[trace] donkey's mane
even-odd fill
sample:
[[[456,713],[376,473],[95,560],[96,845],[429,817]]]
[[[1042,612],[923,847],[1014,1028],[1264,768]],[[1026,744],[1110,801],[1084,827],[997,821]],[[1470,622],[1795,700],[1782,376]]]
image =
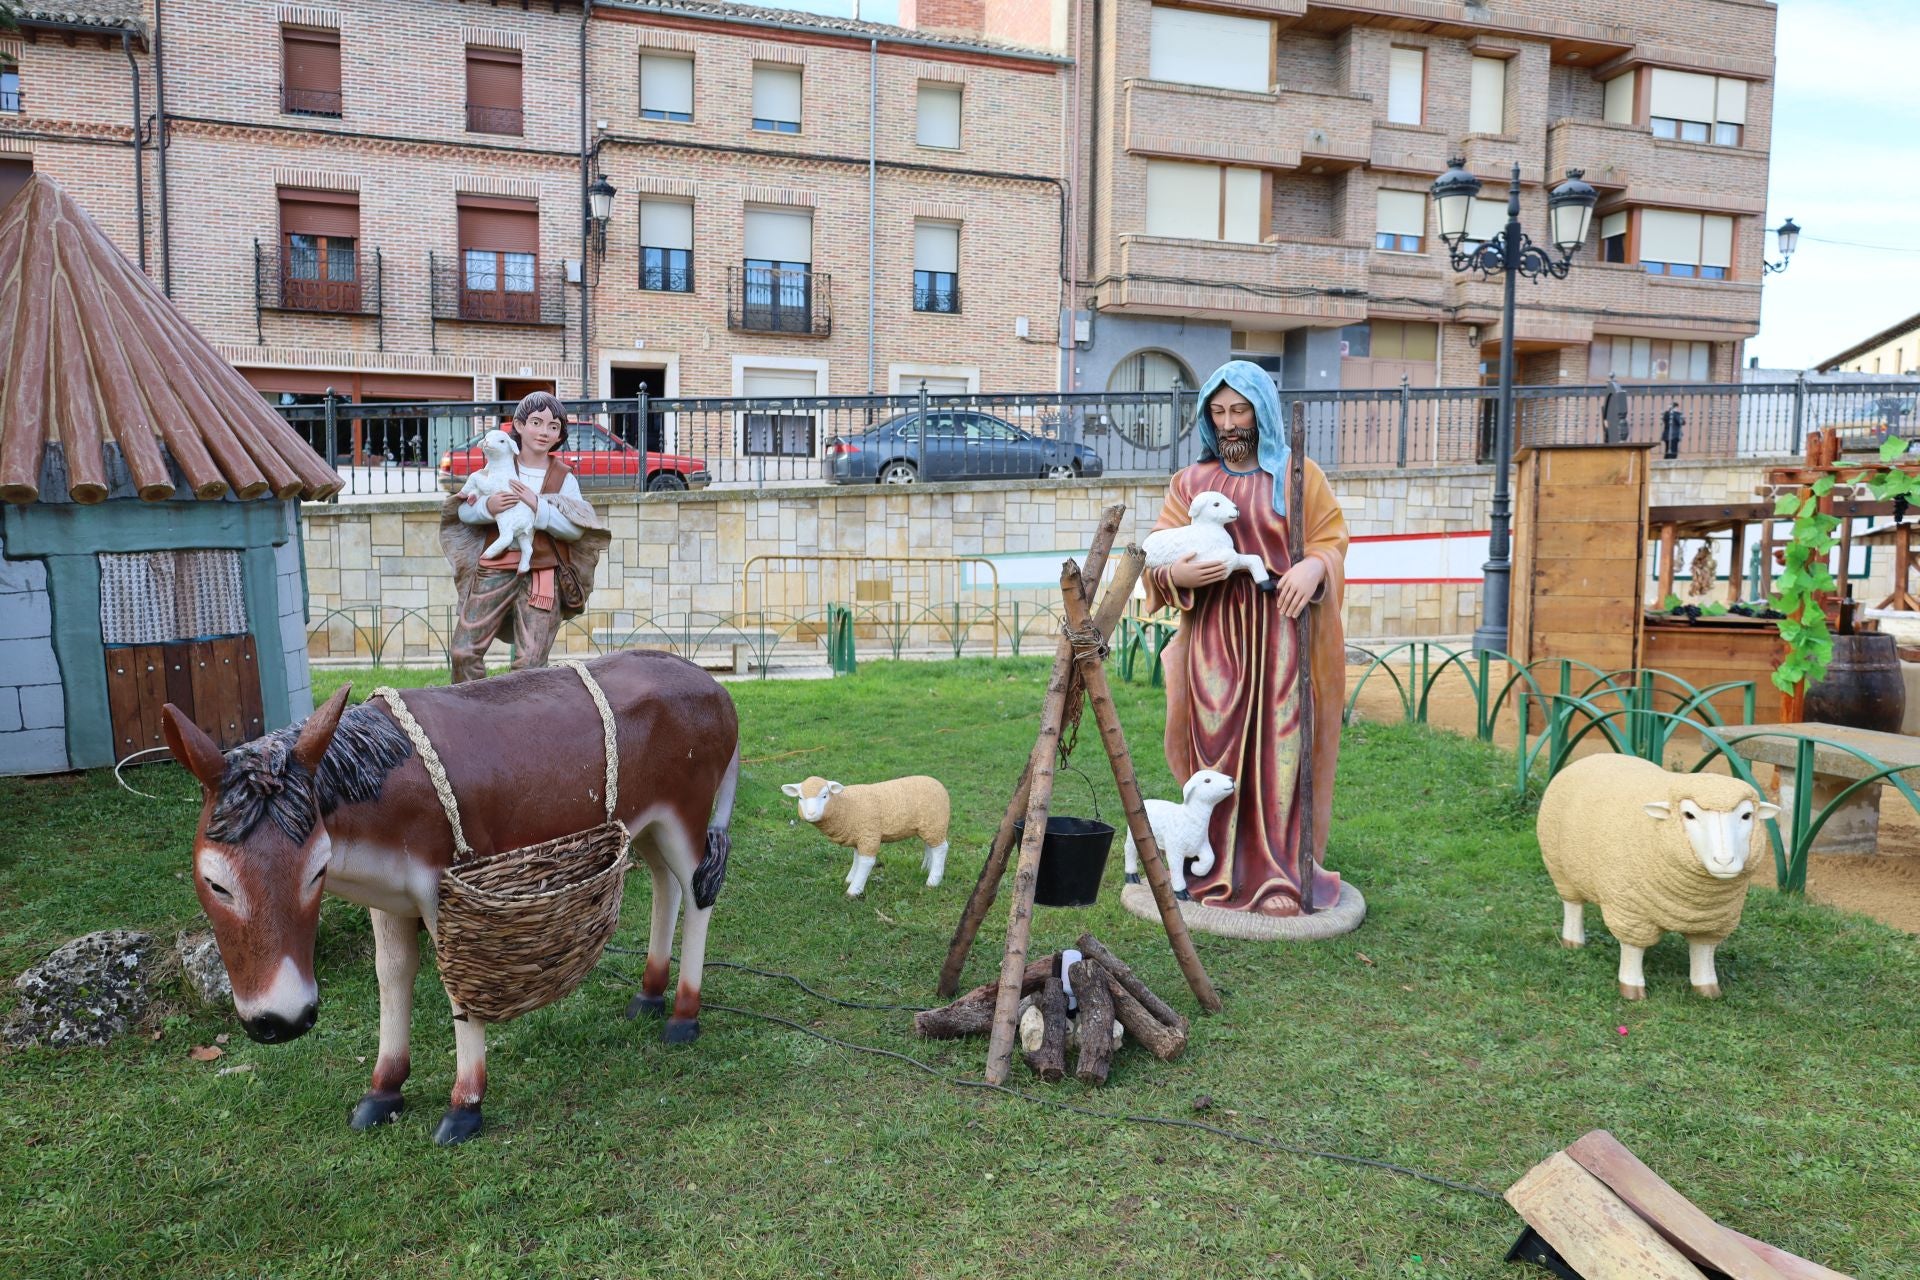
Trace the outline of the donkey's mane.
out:
[[[343,804],[377,800],[387,775],[413,752],[406,735],[389,716],[365,704],[345,711],[316,774],[291,756],[302,725],[289,726],[233,749],[226,756],[226,767],[206,833],[208,839],[229,845],[244,840],[265,817],[297,844],[304,842],[318,820]]]

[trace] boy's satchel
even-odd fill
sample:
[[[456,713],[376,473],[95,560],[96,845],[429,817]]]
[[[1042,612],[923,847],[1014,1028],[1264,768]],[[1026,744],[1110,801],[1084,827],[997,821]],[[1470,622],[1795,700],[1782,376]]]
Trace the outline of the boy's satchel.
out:
[[[562,553],[553,568],[556,602],[567,612],[578,612],[585,609],[586,595],[577,572],[574,568],[569,557]]]

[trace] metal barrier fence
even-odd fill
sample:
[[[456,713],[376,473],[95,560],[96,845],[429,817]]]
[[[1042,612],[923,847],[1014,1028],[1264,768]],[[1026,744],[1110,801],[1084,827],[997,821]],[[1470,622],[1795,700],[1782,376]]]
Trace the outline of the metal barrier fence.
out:
[[[1167,474],[1196,460],[1195,392],[1165,392],[718,398],[633,398],[573,402],[574,427],[561,449],[586,488],[665,492],[694,487]],[[1889,432],[1904,433],[1914,416],[1920,380],[1779,383],[1628,386],[1629,438],[1658,443],[1664,414],[1677,405],[1685,421],[1677,456],[1696,459],[1798,455],[1807,432],[1835,426],[1869,449]],[[510,416],[512,402],[354,403],[331,395],[321,404],[281,406],[282,415],[347,479],[346,495],[429,494],[457,483],[480,463],[474,441]],[[1492,454],[1497,392],[1492,388],[1398,388],[1281,393],[1283,405],[1298,400],[1306,407],[1309,454],[1329,470],[1483,464]],[[1600,442],[1605,387],[1524,386],[1516,388],[1516,441],[1519,445]]]

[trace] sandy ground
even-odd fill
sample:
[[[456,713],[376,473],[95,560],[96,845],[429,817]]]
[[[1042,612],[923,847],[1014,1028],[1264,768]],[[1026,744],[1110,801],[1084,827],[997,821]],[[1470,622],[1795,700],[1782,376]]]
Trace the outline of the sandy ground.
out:
[[[1874,855],[1814,856],[1808,871],[1808,895],[1814,900],[1862,913],[1910,933],[1920,933],[1920,818],[1894,788],[1882,788],[1880,851]],[[1475,704],[1463,674],[1451,670],[1439,679],[1429,699],[1428,721],[1432,726],[1471,736],[1475,729]],[[1396,688],[1383,672],[1376,672],[1366,683],[1354,712],[1357,719],[1396,722],[1404,716]],[[1509,712],[1495,730],[1495,743],[1510,749],[1515,745],[1516,720]],[[1764,859],[1758,876],[1767,885],[1774,882],[1772,859]],[[1591,738],[1576,748],[1576,754],[1605,749],[1603,744]],[[1365,668],[1351,667],[1347,675],[1350,694]]]

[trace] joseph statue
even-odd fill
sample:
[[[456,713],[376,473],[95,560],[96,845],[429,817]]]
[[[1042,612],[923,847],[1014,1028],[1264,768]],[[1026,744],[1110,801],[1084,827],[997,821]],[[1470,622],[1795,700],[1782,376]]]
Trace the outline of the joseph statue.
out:
[[[1278,916],[1301,915],[1302,857],[1315,859],[1312,909],[1330,908],[1341,896],[1340,878],[1323,869],[1345,686],[1345,647],[1342,615],[1347,526],[1322,470],[1304,458],[1304,511],[1288,511],[1291,456],[1271,375],[1252,362],[1235,360],[1217,370],[1201,389],[1196,417],[1201,459],[1173,476],[1155,530],[1185,526],[1196,494],[1216,490],[1230,499],[1241,513],[1228,527],[1240,553],[1260,555],[1279,587],[1263,594],[1245,572],[1229,575],[1225,565],[1185,560],[1147,572],[1149,607],[1177,607],[1180,632],[1163,653],[1167,702],[1165,749],[1170,770],[1182,784],[1198,770],[1214,769],[1235,779],[1235,793],[1213,810],[1210,837],[1217,858],[1210,874],[1189,878],[1192,899],[1208,907]],[[1299,803],[1303,750],[1295,618],[1310,609],[1310,681],[1316,708],[1312,759],[1313,849],[1302,850]],[[1304,554],[1298,564],[1288,554],[1288,521],[1302,520]]]

